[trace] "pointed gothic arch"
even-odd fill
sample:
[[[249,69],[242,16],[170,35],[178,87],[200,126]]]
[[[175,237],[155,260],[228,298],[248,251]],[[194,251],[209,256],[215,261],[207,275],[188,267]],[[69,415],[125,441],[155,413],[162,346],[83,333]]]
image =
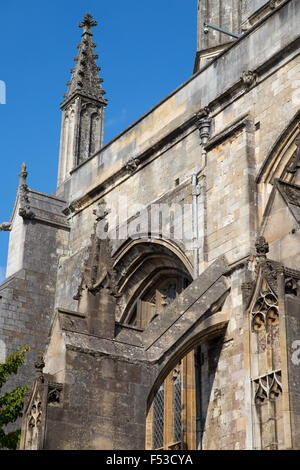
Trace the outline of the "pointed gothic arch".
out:
[[[168,305],[172,298],[184,290],[192,280],[192,266],[187,257],[177,245],[168,240],[142,237],[128,240],[117,249],[114,254],[114,268],[117,273],[116,279],[117,287],[120,298],[117,305],[116,318],[120,323],[135,324],[144,328],[152,318],[161,312],[164,305]],[[174,294],[161,292],[169,288],[174,290]],[[167,285],[170,280],[170,286]]]
[[[258,187],[258,191],[261,202],[260,220],[267,207],[270,196],[276,180],[280,180],[292,184],[300,184],[300,111],[298,111],[292,120],[275,142],[269,153],[266,157],[258,173],[256,180]]]

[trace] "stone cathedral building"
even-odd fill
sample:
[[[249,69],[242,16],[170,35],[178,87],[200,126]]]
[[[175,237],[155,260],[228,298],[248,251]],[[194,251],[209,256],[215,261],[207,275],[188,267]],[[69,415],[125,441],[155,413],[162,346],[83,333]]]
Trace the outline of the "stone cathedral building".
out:
[[[10,221],[1,223],[1,230],[10,230],[7,279],[0,287],[1,360],[27,343],[32,348],[13,385],[31,383],[31,390],[26,397],[22,425],[21,449],[300,449],[300,65],[300,0],[198,0],[198,44],[193,75],[183,84],[110,142],[103,146],[106,105],[92,34],[96,22],[88,13],[81,22],[82,34],[74,67],[63,103],[57,191],[48,195],[26,186],[27,168],[22,164],[16,201]]]

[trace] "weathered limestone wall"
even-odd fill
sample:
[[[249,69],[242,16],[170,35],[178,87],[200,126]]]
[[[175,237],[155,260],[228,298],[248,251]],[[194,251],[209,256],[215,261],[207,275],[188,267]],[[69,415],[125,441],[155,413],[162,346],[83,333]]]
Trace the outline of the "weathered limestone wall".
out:
[[[145,435],[147,404],[150,405],[150,392],[153,394],[159,382],[170,370],[173,364],[185,354],[185,350],[191,349],[195,338],[207,334],[219,336],[226,326],[229,311],[227,307],[221,312],[209,314],[211,306],[228,294],[229,285],[224,275],[228,267],[225,259],[220,259],[186,290],[184,295],[178,297],[174,305],[148,326],[144,332],[133,329],[121,332],[113,340],[104,338],[105,332],[101,335],[86,335],[87,317],[58,309],[46,358],[46,373],[50,375],[53,383],[61,382],[63,385],[57,401],[48,403],[47,407],[47,427],[42,426],[38,429],[45,437],[43,449],[119,449],[136,450],[145,448]],[[25,420],[30,420],[30,408]]]
[[[275,142],[293,118],[299,108],[296,76],[300,70],[300,60],[298,55],[269,75],[255,87],[251,89],[224,108],[216,111],[213,120],[213,134],[207,149],[206,192],[207,243],[203,260],[210,262],[222,253],[226,253],[233,262],[246,256],[253,245],[253,240],[267,202],[267,194],[258,194],[258,215],[256,217],[255,178]],[[122,220],[126,219],[123,208],[118,206],[120,202],[127,202],[129,210],[128,218],[139,210],[139,203],[145,206],[160,200],[162,195],[170,191],[168,203],[177,202],[181,197],[184,204],[190,204],[192,189],[190,184],[190,198],[178,188],[179,193],[175,192],[175,181],[178,177],[180,183],[189,182],[194,171],[201,167],[203,162],[198,130],[192,128],[182,139],[159,155],[148,164],[132,175],[128,171],[118,183],[112,183],[103,193],[108,208],[112,210],[107,219],[111,227],[115,225],[114,214],[122,214]],[[70,247],[73,254],[90,243],[90,237],[95,219],[93,213],[97,205],[97,198],[93,204],[72,216]],[[186,243],[185,250],[191,250],[191,243]],[[199,206],[199,218],[205,216]],[[200,268],[205,269],[205,261]]]
[[[268,21],[261,24],[232,45],[229,49],[202,71],[198,73],[128,129],[102,149],[100,153],[86,162],[72,173],[72,179],[65,189],[70,192],[64,194],[67,201],[73,201],[88,193],[88,191],[100,185],[110,176],[114,174],[124,166],[130,156],[137,157],[158,142],[162,138],[192,117],[194,113],[208,105],[241,82],[242,73],[249,70],[264,72],[264,64],[279,53],[281,58],[286,56],[285,48],[299,37],[298,28],[300,14],[297,5],[297,1],[293,0],[284,4],[269,17]],[[266,107],[275,106],[278,100],[266,106],[267,99],[260,102]],[[274,89],[271,93],[283,91],[278,89],[275,82]],[[298,99],[295,83],[294,97],[293,101]],[[56,194],[62,194],[64,188],[60,187]]]
[[[199,205],[198,216],[205,224],[205,241],[200,258],[200,273],[221,254],[226,254],[229,263],[235,263],[245,258],[253,251],[255,239],[270,192],[257,192],[255,179],[276,142],[299,110],[299,92],[297,79],[300,65],[298,51],[291,48],[282,54],[283,47],[298,38],[293,15],[300,15],[293,1],[251,33],[251,37],[239,41],[222,56],[163,102],[84,165],[73,172],[72,180],[68,182],[70,203],[73,199],[81,200],[78,212],[72,215],[71,248],[73,256],[61,269],[61,288],[58,305],[78,310],[77,302],[69,297],[67,284],[72,285],[72,297],[76,292],[75,272],[80,272],[95,220],[93,213],[100,197],[104,197],[107,207],[113,211],[106,217],[110,227],[114,225],[113,213],[120,213],[119,196],[126,198],[130,210],[128,218],[138,211],[138,204],[148,205],[159,200],[191,202],[192,193],[191,176],[203,163],[199,134],[192,120],[183,130],[177,127],[189,119],[193,113],[210,104],[212,123],[211,139],[206,146],[207,162],[201,193],[204,203]],[[242,284],[250,276],[247,264],[233,272],[231,280],[231,292],[226,305],[230,313],[230,320],[223,345],[217,352],[208,344],[202,345],[203,362],[201,370],[203,387],[202,398],[207,407],[202,417],[202,448],[243,449],[255,446],[251,421],[252,390],[248,348],[246,339],[249,325],[243,314]],[[122,169],[130,157],[138,158],[143,155],[134,174]],[[191,243],[184,242],[182,248],[192,262],[193,254]],[[249,70],[256,71],[245,84],[239,80],[243,72]],[[160,144],[160,138],[178,128],[178,133]],[[263,64],[280,52],[280,58],[267,66]],[[276,249],[270,237],[272,257]],[[176,188],[175,181],[178,177],[181,187]],[[228,385],[228,369],[232,382]],[[143,161],[148,147],[150,152]],[[223,93],[224,99],[216,100]],[[93,188],[89,197],[84,196]],[[270,232],[276,237],[271,225]]]
[[[6,385],[7,390],[19,385],[31,384],[34,374],[34,363],[38,355],[43,353],[48,337],[55,301],[57,269],[59,257],[67,253],[69,237],[69,229],[61,212],[64,202],[50,196],[29,189],[31,209],[35,218],[25,219],[19,215],[20,205],[18,199],[12,219],[12,224],[10,238],[10,249],[8,259],[8,269],[11,275],[7,279],[0,287],[0,323],[1,333],[0,337],[5,353],[3,360],[26,344],[32,349],[26,356],[25,361],[17,376],[11,376]],[[18,264],[14,264],[14,260],[18,260]]]
[[[208,2],[202,0],[198,0],[198,26],[197,49],[199,51],[232,41],[233,38],[212,29],[209,29],[208,34],[205,34],[203,24],[205,22],[221,28],[225,30],[236,34],[240,33],[241,23],[241,9],[242,5],[240,0],[231,0],[224,2],[221,0],[212,0]]]
[[[21,217],[16,217],[14,224],[14,230],[10,234],[6,273],[6,278],[10,277],[10,276],[19,271],[23,267],[24,247],[25,237],[26,231],[26,227]],[[19,203],[15,206],[15,211],[18,212],[19,208]]]
[[[155,108],[148,114],[104,148],[101,152],[74,171],[71,180],[67,184],[69,201],[79,200],[79,211],[73,214],[71,220],[71,250],[72,254],[88,244],[94,221],[92,214],[98,199],[94,194],[104,197],[108,208],[113,210],[106,220],[113,226],[113,213],[120,213],[118,202],[120,196],[125,198],[132,213],[137,212],[137,204],[148,205],[156,201],[165,193],[174,189],[176,178],[181,182],[189,179],[194,171],[200,168],[203,162],[199,134],[192,122],[184,131],[177,127],[193,116],[193,112],[210,103],[213,131],[207,150],[206,190],[207,246],[202,257],[203,263],[201,269],[205,269],[205,260],[210,262],[225,250],[232,263],[245,256],[253,245],[253,238],[266,203],[266,196],[260,196],[258,203],[259,219],[255,219],[254,208],[257,203],[254,197],[254,179],[273,145],[297,112],[299,105],[299,93],[296,80],[300,65],[299,56],[292,51],[281,53],[280,62],[263,68],[263,63],[275,55],[298,36],[296,25],[299,11],[292,0],[251,33],[251,37],[237,41],[227,52]],[[250,86],[244,85],[239,79],[245,70],[260,70]],[[123,167],[131,156],[142,159],[137,171],[132,175]],[[239,89],[227,94],[223,105],[214,100],[236,83],[240,84]],[[177,136],[169,139],[167,144],[159,143],[160,138],[177,128]],[[144,161],[142,156],[149,149],[149,157]],[[199,212],[199,217],[204,217],[203,206]]]
[[[135,450],[144,448],[146,413],[146,406],[145,402],[150,384],[151,373],[145,364],[136,364],[100,355],[92,356],[88,354],[68,350],[66,358],[67,367],[65,383],[63,393],[63,407],[48,406],[47,434],[44,449],[81,450],[95,450],[118,449]]]
[[[299,111],[299,35],[300,11],[296,0],[290,0],[271,12],[267,21],[258,23],[217,58],[100,151],[73,171],[71,178],[55,192],[67,200],[66,214],[70,227],[70,238],[67,234],[49,241],[49,254],[45,246],[33,257],[35,231],[29,222],[24,246],[28,253],[26,268],[35,272],[39,260],[44,257],[48,261],[39,272],[45,275],[49,272],[52,283],[59,260],[56,297],[56,320],[46,358],[46,372],[63,385],[63,392],[58,402],[49,404],[45,449],[143,449],[145,444],[146,412],[159,386],[177,363],[196,347],[200,347],[201,439],[197,442],[204,449],[240,449],[288,447],[283,429],[288,429],[288,401],[293,412],[292,429],[299,425],[299,414],[296,369],[283,363],[285,355],[291,360],[290,342],[296,340],[298,300],[278,296],[281,326],[280,333],[282,364],[279,360],[278,334],[265,351],[259,351],[256,331],[252,331],[251,317],[245,292],[252,293],[254,278],[254,244],[273,184],[265,174],[273,148]],[[192,187],[192,175],[200,169],[197,215],[201,241],[199,252],[199,277],[160,315],[143,330],[114,323],[118,294],[123,295],[123,305],[130,297],[116,291],[114,286],[109,256],[100,259],[105,250],[90,238],[95,233],[99,204],[104,201],[108,213],[102,217],[111,230],[131,218],[131,227],[138,225],[140,208],[159,202],[190,204],[196,189]],[[295,380],[291,386],[285,377],[283,389],[283,408],[276,416],[280,431],[278,443],[268,430],[268,421],[261,435],[253,431],[259,423],[253,410],[253,385],[275,374],[273,367]],[[276,260],[296,269],[297,258],[288,253],[290,232],[299,227],[278,198],[272,206],[273,211],[263,229],[270,238],[271,252],[277,252]],[[192,267],[194,260],[194,247],[189,238],[173,242]],[[211,119],[210,140],[204,145],[197,128],[200,112]],[[138,270],[138,248],[133,246],[124,276],[124,283],[129,270]],[[114,242],[112,256],[117,253],[125,238]],[[279,230],[273,231],[284,213],[286,224]],[[46,234],[42,228],[36,237],[40,245]],[[185,221],[191,229],[193,216],[190,212]],[[147,229],[141,237],[149,244]],[[294,430],[295,448],[298,444],[298,432]],[[160,239],[167,252],[167,240]],[[259,8],[261,2],[255,2],[252,8]],[[271,336],[264,332],[264,340]]]

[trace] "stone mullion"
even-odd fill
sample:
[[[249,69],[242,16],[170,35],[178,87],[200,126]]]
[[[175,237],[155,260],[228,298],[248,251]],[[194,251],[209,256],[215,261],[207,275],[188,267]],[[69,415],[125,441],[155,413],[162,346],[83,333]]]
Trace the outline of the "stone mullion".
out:
[[[165,380],[164,387],[165,387],[164,396],[165,403],[164,410],[164,449],[168,451],[168,446],[173,443],[173,390],[172,371]]]
[[[153,438],[152,440],[153,432],[153,401],[152,404],[147,415],[146,422],[146,450],[151,450],[153,447]]]
[[[268,403],[268,409],[270,425],[270,431],[271,437],[270,450],[277,450],[278,448],[278,443],[277,426],[276,417],[277,419],[276,413],[276,409],[275,400],[273,401],[269,400]]]
[[[182,443],[187,449],[192,450],[196,449],[196,398],[195,375],[195,370],[194,351],[191,351],[182,361]]]

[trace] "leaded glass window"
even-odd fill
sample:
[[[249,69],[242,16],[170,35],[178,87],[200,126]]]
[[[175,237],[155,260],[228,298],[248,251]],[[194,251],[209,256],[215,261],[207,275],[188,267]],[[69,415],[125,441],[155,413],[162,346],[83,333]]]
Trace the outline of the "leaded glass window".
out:
[[[161,449],[164,445],[164,384],[162,384],[157,393],[154,399],[153,404],[153,434],[152,439],[153,445],[153,449]]]
[[[173,372],[173,438],[175,443],[181,441],[182,435],[181,411],[182,410],[181,393],[181,368],[179,365]]]

